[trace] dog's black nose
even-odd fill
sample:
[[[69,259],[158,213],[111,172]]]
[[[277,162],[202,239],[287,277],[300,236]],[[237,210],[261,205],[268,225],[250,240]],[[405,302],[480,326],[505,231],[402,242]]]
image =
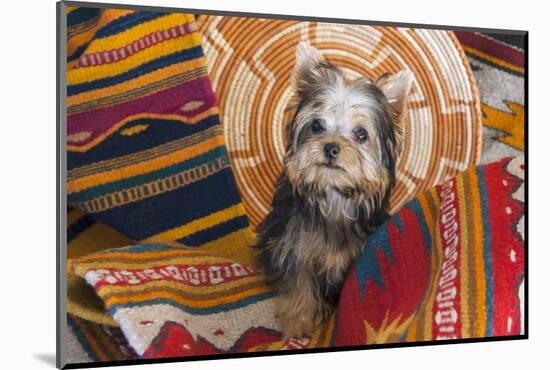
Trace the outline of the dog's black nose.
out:
[[[333,143],[326,143],[324,147],[324,153],[326,158],[330,160],[332,160],[336,159],[340,152],[340,148],[337,144]]]

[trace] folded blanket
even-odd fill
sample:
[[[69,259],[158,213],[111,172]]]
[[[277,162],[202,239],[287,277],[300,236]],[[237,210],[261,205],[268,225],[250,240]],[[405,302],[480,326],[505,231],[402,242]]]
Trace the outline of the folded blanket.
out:
[[[242,253],[254,242],[230,166],[214,94],[211,87],[197,29],[192,15],[88,8],[70,8],[68,15],[67,106],[68,116],[67,139],[68,143],[67,180],[69,210],[68,257],[84,255],[103,249],[128,245],[139,241],[154,242],[180,242],[186,245],[207,247],[219,254],[251,263],[250,253]],[[117,325],[87,287],[73,276],[68,275],[68,312],[76,316],[101,324]],[[102,229],[86,240],[71,241],[83,230],[91,226]]]
[[[69,259],[110,248],[126,246],[139,241],[181,241],[188,245],[202,245],[221,255],[251,263],[250,253],[244,253],[253,242],[247,219],[230,169],[217,107],[206,69],[199,36],[192,15],[76,7],[69,7],[67,15],[68,32],[67,87],[68,200],[69,204],[67,238]],[[129,347],[116,322],[105,310],[102,302],[82,279],[70,273],[67,279],[67,303],[71,362],[88,357],[91,361],[127,360],[136,358],[135,352]]]
[[[317,329],[311,338],[283,340],[278,330],[273,308],[274,299],[260,272],[252,267],[196,249],[158,244],[138,245],[105,251],[70,261],[69,269],[93,287],[113,318],[117,321],[131,346],[139,356],[150,358],[235,352],[346,346],[351,345],[512,335],[521,333],[521,304],[518,293],[523,280],[524,262],[524,246],[523,163],[521,158],[510,158],[488,165],[475,167],[416,198],[376,231],[348,275],[339,302],[337,312]]]
[[[215,98],[208,75],[197,28],[192,15],[184,14],[78,8],[68,13],[69,33],[69,57],[67,63],[68,146],[67,177],[68,203],[93,219],[102,222],[133,241],[154,242],[176,241],[191,246],[207,245],[224,252],[226,244],[244,250],[251,244],[251,233],[230,166]],[[84,17],[89,17],[91,24],[81,23]]]

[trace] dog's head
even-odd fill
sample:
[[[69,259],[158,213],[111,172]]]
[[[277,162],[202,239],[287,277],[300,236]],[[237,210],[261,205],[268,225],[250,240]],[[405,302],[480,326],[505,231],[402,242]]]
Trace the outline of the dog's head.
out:
[[[354,80],[347,80],[341,70],[323,58],[317,50],[303,41],[298,47],[293,75],[294,99],[294,115],[287,128],[287,150],[284,162],[285,172],[295,192],[313,200],[330,196],[342,197],[358,204],[372,198],[381,198],[395,182],[395,167],[403,145],[406,101],[413,79],[411,72],[404,71],[391,75],[384,75],[374,82],[365,77]]]

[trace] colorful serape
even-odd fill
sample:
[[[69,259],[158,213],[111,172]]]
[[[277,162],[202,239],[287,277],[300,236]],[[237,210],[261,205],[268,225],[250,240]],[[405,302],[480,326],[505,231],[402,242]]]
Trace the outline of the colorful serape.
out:
[[[126,246],[138,242],[168,242],[198,247],[248,263],[252,261],[248,248],[254,242],[230,166],[214,94],[208,77],[199,35],[192,15],[91,8],[69,7],[67,15],[68,30],[67,89],[68,125],[67,131],[68,159],[68,257],[73,258],[110,248]],[[102,302],[84,281],[68,274],[68,302],[70,337],[74,348],[80,347],[86,352],[69,359],[112,360],[132,357],[115,342],[104,339],[104,327],[111,327],[113,333],[118,325],[104,309]]]
[[[481,163],[489,163],[504,157],[522,155],[524,151],[525,113],[525,35],[509,35],[490,33],[458,32],[454,32],[462,45],[470,62],[478,87],[481,103],[483,126],[483,143]]]
[[[215,99],[207,73],[199,36],[192,15],[78,8],[68,13],[69,33],[68,88],[68,201],[71,206],[112,227],[131,240],[149,242],[177,241],[189,246],[250,244],[251,238],[247,220],[231,171]],[[85,28],[79,21],[89,18]]]
[[[129,343],[137,355],[148,358],[287,349],[514,335],[521,332],[521,301],[518,295],[524,272],[524,247],[523,160],[508,158],[492,164],[475,167],[416,198],[386,223],[368,240],[365,251],[356,261],[346,280],[336,314],[320,326],[311,338],[283,340],[278,330],[273,308],[273,297],[259,272],[252,267],[196,249],[166,246],[161,244],[139,245],[105,251],[73,260],[69,265],[70,270],[93,286],[109,312],[119,324]]]

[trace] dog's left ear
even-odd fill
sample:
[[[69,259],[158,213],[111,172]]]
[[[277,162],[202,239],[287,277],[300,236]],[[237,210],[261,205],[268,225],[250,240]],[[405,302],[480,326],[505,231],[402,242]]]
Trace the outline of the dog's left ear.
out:
[[[394,108],[396,116],[393,117],[395,138],[396,138],[395,142],[392,146],[391,150],[394,159],[400,158],[405,138],[407,109],[407,102],[410,92],[414,76],[411,72],[404,70],[394,74],[387,74],[380,77],[375,83],[375,84],[383,93],[391,106]]]
[[[409,71],[403,70],[394,74],[386,74],[380,77],[375,83],[378,88],[384,93],[389,103],[397,112],[400,116],[404,113],[408,96],[413,82],[413,74]]]

